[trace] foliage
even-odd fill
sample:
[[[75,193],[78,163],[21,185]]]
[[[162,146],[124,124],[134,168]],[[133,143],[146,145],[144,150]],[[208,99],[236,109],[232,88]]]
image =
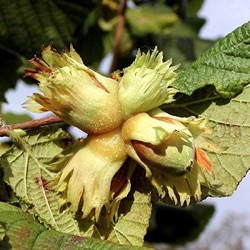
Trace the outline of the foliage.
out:
[[[249,37],[250,23],[246,23],[227,36],[227,37],[221,40],[214,46],[206,52],[186,70],[179,74],[174,86],[175,86],[184,93],[189,95],[193,93],[194,90],[201,88],[207,85],[213,85],[218,93],[222,96],[228,98],[232,97],[241,91],[243,86],[249,83],[249,78],[248,74],[250,65],[249,60],[250,56],[249,51],[250,35]]]
[[[143,250],[147,248],[142,247],[120,246],[116,244],[86,237],[81,237],[77,235],[72,235],[64,233],[59,232],[51,229],[47,229],[36,221],[34,219],[32,216],[24,212],[20,209],[9,204],[0,202],[0,222],[0,238],[1,236],[0,247],[3,249],[45,249],[45,248],[54,249],[58,248],[63,249],[87,249],[103,249],[107,250],[118,249],[128,249]]]
[[[175,238],[166,233],[171,225],[161,212],[158,219],[155,211],[167,211],[161,204],[157,206],[150,221],[152,202],[160,201],[172,205],[186,206],[211,196],[218,197],[231,195],[249,169],[250,163],[248,144],[249,133],[250,71],[249,43],[250,23],[246,23],[208,49],[215,42],[200,40],[197,35],[205,21],[195,16],[204,1],[189,1],[186,7],[182,5],[182,1],[130,1],[134,6],[121,9],[123,1],[67,1],[11,1],[0,0],[0,53],[1,57],[0,78],[0,100],[4,102],[4,94],[23,74],[23,67],[30,67],[27,60],[40,51],[41,45],[45,45],[42,50],[43,61],[35,57],[30,61],[38,68],[26,70],[26,76],[31,76],[39,81],[42,94],[35,94],[25,103],[42,111],[51,110],[69,124],[74,125],[89,133],[87,139],[74,139],[58,124],[28,130],[16,129],[6,131],[13,143],[2,143],[0,149],[0,212],[0,247],[18,249],[22,245],[27,248],[42,249],[45,243],[47,248],[88,249],[143,249],[144,237],[148,229],[147,239],[157,241],[157,236],[169,237],[168,242],[180,243],[197,237],[213,214],[212,207],[189,207],[185,209],[167,207],[168,211],[181,214],[186,218],[195,213],[196,227],[190,225],[190,234]],[[102,76],[89,68],[97,69],[101,61],[111,50],[114,54],[112,69],[125,69],[112,74],[111,78]],[[82,81],[87,78],[84,89],[94,82],[94,88],[105,90],[105,98],[96,100],[97,92],[90,88],[88,93],[81,92],[76,82],[68,78],[70,73]],[[168,151],[167,163],[162,168],[161,159],[150,151],[150,157],[146,154],[149,147],[161,155],[167,142],[175,149],[181,144],[184,152]],[[104,126],[105,120],[99,121],[101,116],[120,108],[115,102],[122,105],[119,115],[107,115],[110,123],[116,118],[116,124],[109,130]],[[59,54],[51,47],[50,42],[60,51],[71,43],[84,60],[86,67],[72,47],[69,52]],[[13,119],[28,121],[29,117],[4,114],[3,119],[9,124],[17,122]],[[167,58],[173,58],[173,64],[181,63],[179,70],[174,66],[170,68],[171,60],[163,62],[163,55]],[[164,53],[159,53],[154,49],[152,53],[143,54],[156,46]],[[136,48],[141,48],[134,61]],[[86,102],[78,109],[78,101]],[[57,83],[64,76],[66,81]],[[156,108],[160,105],[164,112]],[[90,118],[85,124],[85,116]],[[107,93],[114,96],[106,98]]]

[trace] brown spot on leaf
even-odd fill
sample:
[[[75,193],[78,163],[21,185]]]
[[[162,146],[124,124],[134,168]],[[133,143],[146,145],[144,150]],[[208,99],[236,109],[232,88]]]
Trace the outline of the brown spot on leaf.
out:
[[[50,189],[49,186],[49,181],[47,180],[43,177],[35,177],[34,180],[35,183],[39,185],[39,186],[44,188],[45,190],[49,190]]]

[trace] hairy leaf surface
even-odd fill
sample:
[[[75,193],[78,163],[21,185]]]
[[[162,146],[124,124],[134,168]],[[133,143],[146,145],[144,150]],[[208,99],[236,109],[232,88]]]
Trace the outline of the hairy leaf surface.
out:
[[[143,239],[147,229],[149,225],[149,218],[151,213],[150,198],[148,195],[137,192],[134,192],[133,199],[129,200],[124,200],[124,206],[121,212],[122,219],[121,219],[114,225],[114,229],[110,235],[109,234],[108,240],[122,244],[141,245],[143,244]]]
[[[212,163],[212,167],[214,178],[207,186],[208,189],[204,188],[204,196],[227,196],[233,193],[242,179],[250,168],[250,151],[249,147],[250,129],[250,84],[244,87],[242,92],[230,100],[216,97],[212,101],[213,97],[204,98],[189,103],[179,105],[181,106],[175,111],[187,115],[194,115],[207,118],[208,122],[207,126],[211,128],[212,132],[208,138],[213,143],[210,145],[216,145],[215,148],[204,145],[204,149],[207,153]]]
[[[55,128],[53,129],[40,129],[32,132],[23,138],[13,135],[13,139],[17,140],[18,147],[14,146],[2,156],[2,166],[5,172],[4,179],[12,188],[18,197],[31,207],[29,207],[31,213],[39,216],[39,219],[54,229],[69,233],[79,234],[79,230],[76,222],[69,213],[64,212],[60,213],[60,206],[58,202],[59,198],[59,193],[50,190],[50,181],[55,175],[47,170],[50,161],[62,151],[65,146],[64,142],[70,138],[63,130]]]
[[[185,70],[181,71],[176,80],[173,84],[179,91],[189,95],[193,93],[194,91],[207,85],[211,85],[215,86],[217,92],[224,97],[230,98],[241,91],[243,87],[250,82],[250,40],[250,21],[237,29],[218,42],[211,48],[204,53],[200,58],[193,63]]]
[[[146,190],[148,189],[147,186],[142,187],[143,179],[139,177],[139,170],[134,177],[134,182],[139,182],[140,184],[133,183],[133,188],[137,189],[127,198],[123,200],[119,214],[120,218],[114,226],[114,229],[109,236],[108,240],[122,244],[141,245],[143,244],[143,240],[147,229],[149,225],[149,219],[151,215],[151,198],[150,194]]]
[[[68,250],[81,249],[92,250],[96,249],[111,250],[127,249],[144,250],[149,248],[140,247],[124,246],[117,245],[113,243],[108,242],[97,239],[93,239],[86,237],[82,237],[59,232],[51,229],[48,230],[43,226],[34,220],[32,216],[24,212],[20,209],[9,204],[0,202],[0,249],[37,249],[35,250],[43,249],[70,249]],[[6,229],[4,238],[2,233],[3,229],[2,224],[4,224]]]

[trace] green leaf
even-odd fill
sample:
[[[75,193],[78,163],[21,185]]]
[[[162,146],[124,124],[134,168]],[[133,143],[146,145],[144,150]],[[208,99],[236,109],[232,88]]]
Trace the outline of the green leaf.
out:
[[[31,207],[30,212],[35,215],[39,215],[39,219],[53,228],[65,232],[70,233],[79,234],[77,223],[70,214],[65,211],[61,213],[59,201],[60,195],[59,193],[50,191],[49,183],[55,174],[48,171],[47,168],[49,167],[48,162],[61,153],[65,146],[64,143],[69,140],[69,135],[57,127],[49,129],[41,129],[30,132],[28,135],[22,138],[15,134],[11,134],[16,141],[18,147],[14,146],[2,156],[1,163],[5,174],[4,179],[12,188],[18,197]]]
[[[244,88],[243,92],[228,102],[220,99],[211,103],[209,107],[201,113],[201,116],[209,118],[209,124],[213,131],[211,138],[218,142],[219,147],[228,149],[220,153],[210,152],[208,155],[212,162],[214,167],[214,173],[217,179],[215,179],[219,186],[214,190],[209,191],[209,194],[217,196],[219,192],[222,195],[231,195],[236,190],[237,186],[250,168],[250,153],[248,145],[250,133],[250,115],[249,111],[250,95],[250,87],[249,85]],[[200,105],[199,111],[204,107],[207,103],[202,104],[204,105]]]
[[[32,1],[24,0],[8,2],[4,0],[0,0],[0,10],[1,14],[0,21],[0,46],[6,49],[16,55],[23,55],[27,57],[31,57],[36,52],[40,50],[40,48],[44,43],[53,42],[57,48],[61,49],[67,46],[71,40],[74,30],[74,26],[70,19],[55,5],[54,1]]]
[[[78,249],[95,250],[93,249],[116,250],[122,249],[125,250],[145,250],[149,248],[116,245],[116,244],[96,239],[61,233],[57,231],[53,230],[48,230],[43,226],[34,220],[32,216],[23,212],[22,210],[9,204],[0,202],[0,237],[4,236],[3,229],[5,227],[5,233],[6,237],[3,237],[2,241],[0,241],[0,249],[22,249],[26,250],[32,249],[36,250],[49,249],[66,249],[71,250]]]
[[[9,112],[7,112],[3,114],[3,119],[5,123],[6,124],[11,125],[9,124],[14,124],[24,122],[31,120],[33,119],[29,116],[30,115],[24,113],[22,114],[16,114]]]
[[[176,22],[170,34],[172,36],[186,38],[193,39],[197,39],[199,30],[202,26],[204,24],[204,20],[199,18],[188,18],[185,22],[182,20],[181,19]]]
[[[197,13],[201,8],[203,4],[204,0],[189,0],[188,3],[188,9],[191,15],[193,15],[197,14]]]
[[[189,95],[193,93],[194,91],[207,85],[211,85],[215,86],[216,90],[221,96],[229,98],[240,92],[244,86],[250,82],[250,21],[240,27],[218,42],[214,46],[208,50],[196,61],[187,68],[180,72],[176,80],[173,84],[179,91]]]
[[[211,95],[206,97],[199,94],[191,96],[193,101],[176,104],[174,110],[167,110],[176,114],[185,114],[185,116],[193,115],[206,118],[208,121],[207,125],[212,131],[208,138],[213,143],[210,145],[215,145],[215,148],[204,145],[203,149],[207,154],[212,164],[212,170],[214,175],[214,179],[204,185],[203,192],[203,196],[213,196],[218,197],[231,195],[235,190],[250,168],[250,153],[249,148],[250,126],[250,111],[249,107],[250,103],[250,84],[244,87],[242,92],[230,100],[221,98]]]
[[[168,33],[172,26],[178,19],[177,15],[169,8],[165,6],[160,4],[151,6],[144,4],[146,5],[140,5],[140,7],[136,8],[129,8],[126,13],[126,17],[132,33],[136,36],[143,36],[147,34],[152,33],[156,34],[163,33],[165,34]]]
[[[6,143],[0,143],[0,157],[9,150],[10,146]]]
[[[128,198],[123,200],[120,208],[119,213],[121,217],[113,227],[113,230],[107,239],[113,242],[116,242],[122,244],[126,244],[138,246],[143,245],[143,239],[146,233],[146,231],[149,225],[149,220],[151,213],[151,196],[147,193],[146,193],[141,190],[135,190]],[[135,182],[132,188],[135,188]]]

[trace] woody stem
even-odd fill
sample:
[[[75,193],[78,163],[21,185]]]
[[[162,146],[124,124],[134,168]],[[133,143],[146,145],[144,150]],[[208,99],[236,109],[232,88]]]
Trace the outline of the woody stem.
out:
[[[110,69],[110,73],[111,73],[116,69],[120,53],[120,46],[124,29],[125,19],[125,15],[127,4],[127,0],[121,0],[120,3],[120,13],[118,21],[116,28],[114,40],[113,55],[112,63]]]
[[[0,137],[8,136],[8,131],[16,129],[21,129],[25,130],[37,128],[42,126],[54,124],[63,122],[63,120],[62,119],[58,117],[53,115],[54,116],[51,116],[39,119],[29,121],[21,123],[19,123],[11,125],[7,125],[0,127]]]

